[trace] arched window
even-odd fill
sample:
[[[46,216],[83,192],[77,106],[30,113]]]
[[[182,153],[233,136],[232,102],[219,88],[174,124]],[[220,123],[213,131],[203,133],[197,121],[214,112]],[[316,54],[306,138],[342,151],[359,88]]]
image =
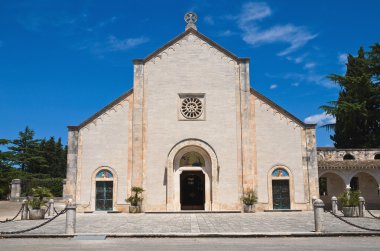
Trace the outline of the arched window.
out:
[[[205,166],[205,162],[203,158],[199,153],[195,152],[191,151],[193,152],[189,152],[183,155],[180,160],[180,167],[187,166],[194,166],[203,167]]]
[[[376,154],[374,157],[375,160],[380,160],[380,154]]]
[[[112,179],[113,177],[112,173],[108,170],[104,169],[102,170],[101,170],[97,173],[96,178],[103,178]]]
[[[343,160],[355,160],[354,156],[350,154],[345,154],[343,158]]]
[[[272,177],[289,177],[289,175],[287,171],[286,170],[282,168],[277,168],[279,169],[275,169],[272,173]]]

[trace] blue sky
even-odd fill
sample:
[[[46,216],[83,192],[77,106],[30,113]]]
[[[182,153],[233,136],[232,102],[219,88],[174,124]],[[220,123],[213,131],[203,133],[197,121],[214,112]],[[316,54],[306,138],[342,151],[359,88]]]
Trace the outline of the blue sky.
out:
[[[290,1],[229,1],[225,0],[211,1],[199,0],[155,1],[151,0],[139,1],[66,1],[44,0],[25,1],[1,0],[0,8],[0,138],[14,138],[27,125],[35,129],[37,137],[61,137],[67,142],[67,125],[77,125],[132,87],[133,81],[132,58],[143,58],[185,30],[184,15],[190,9],[198,14],[197,30],[238,56],[251,58],[251,86],[302,120],[321,125],[334,119],[322,113],[318,106],[336,99],[339,89],[324,76],[332,73],[343,74],[347,53],[355,54],[360,46],[367,47],[380,40],[380,31],[377,20],[380,2],[372,0],[353,1],[348,0]],[[317,146],[330,146],[329,133],[322,129],[317,129]]]

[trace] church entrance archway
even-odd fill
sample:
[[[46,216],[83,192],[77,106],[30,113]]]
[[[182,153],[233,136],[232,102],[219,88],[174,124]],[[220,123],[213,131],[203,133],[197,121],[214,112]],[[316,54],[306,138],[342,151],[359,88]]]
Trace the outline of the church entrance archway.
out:
[[[166,172],[167,198],[167,211],[198,210],[212,211],[217,192],[218,172],[219,172],[217,160],[217,157],[214,151],[208,144],[203,141],[195,139],[187,139],[189,140],[184,140],[175,145],[169,152]],[[194,182],[194,184],[189,183]]]
[[[183,171],[180,176],[180,194],[181,210],[204,210],[205,198],[205,175],[200,171]]]

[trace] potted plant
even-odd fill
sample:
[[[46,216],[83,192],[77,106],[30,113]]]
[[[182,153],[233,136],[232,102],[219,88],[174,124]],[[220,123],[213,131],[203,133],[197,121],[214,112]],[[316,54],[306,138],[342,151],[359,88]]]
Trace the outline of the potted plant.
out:
[[[141,213],[141,204],[143,200],[142,193],[144,192],[143,188],[139,187],[131,187],[132,195],[128,198],[125,200],[130,203],[129,210],[130,213]]]
[[[44,187],[35,187],[37,188],[32,188],[32,191],[33,199],[28,201],[28,206],[32,207],[29,210],[29,219],[31,220],[44,219],[45,214],[46,210],[41,207],[45,206],[47,201],[43,199],[45,198],[44,197],[50,198],[48,197],[53,197],[53,195],[48,188]]]
[[[255,205],[254,205],[257,201],[257,197],[256,192],[252,190],[249,190],[245,193],[244,193],[241,199],[242,199],[243,205],[244,209],[243,207],[245,213],[254,213],[255,211]]]
[[[337,197],[338,201],[342,207],[342,209],[344,216],[349,217],[359,216],[358,215],[358,211],[359,201],[360,191],[353,191],[349,190],[351,191],[346,191]]]

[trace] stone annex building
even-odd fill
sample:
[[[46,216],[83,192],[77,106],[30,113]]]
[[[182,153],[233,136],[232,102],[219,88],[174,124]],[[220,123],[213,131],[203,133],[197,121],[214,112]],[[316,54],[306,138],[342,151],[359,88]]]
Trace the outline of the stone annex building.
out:
[[[221,211],[242,209],[241,195],[252,189],[257,192],[258,198],[257,210],[274,210],[278,209],[311,210],[312,196],[319,196],[317,153],[314,124],[306,124],[252,88],[250,84],[249,59],[238,57],[197,31],[195,13],[188,13],[185,17],[187,24],[184,32],[145,58],[133,60],[134,66],[133,88],[121,96],[78,126],[69,126],[69,144],[67,179],[63,195],[76,201],[79,211],[109,210],[128,211],[127,199],[131,194],[131,186],[144,187],[143,211],[171,211],[192,210]],[[329,149],[319,153],[322,159],[323,196],[327,197],[335,190],[343,192],[355,172],[344,176],[336,160],[332,165],[325,156],[342,156]],[[380,182],[379,163],[375,162],[370,174],[360,174],[358,179],[369,179],[368,187],[373,190],[372,199],[378,202],[378,186]]]

